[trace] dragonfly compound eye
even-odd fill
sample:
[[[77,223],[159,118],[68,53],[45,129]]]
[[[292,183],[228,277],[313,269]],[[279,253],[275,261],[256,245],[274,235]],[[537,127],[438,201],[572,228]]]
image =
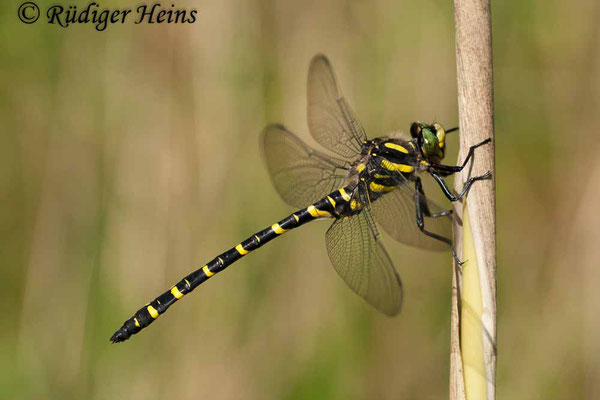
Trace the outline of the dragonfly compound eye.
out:
[[[445,146],[445,134],[446,134],[445,130],[442,125],[438,123],[434,123],[433,127],[434,127],[438,141],[438,145],[442,150]]]
[[[432,157],[438,155],[439,149],[439,143],[438,138],[429,128],[425,128],[422,130],[423,140],[423,150],[426,157]]]

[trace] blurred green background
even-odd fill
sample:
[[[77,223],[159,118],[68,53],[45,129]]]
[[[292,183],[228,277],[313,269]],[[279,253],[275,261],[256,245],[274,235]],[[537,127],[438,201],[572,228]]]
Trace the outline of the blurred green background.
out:
[[[281,121],[307,141],[305,82],[309,60],[318,51],[330,56],[342,88],[371,137],[408,127],[412,120],[439,121],[450,127],[457,122],[453,13],[451,0],[337,1],[179,0],[175,5],[199,10],[195,25],[115,25],[100,33],[91,25],[75,25],[66,29],[41,22],[27,26],[17,20],[18,1],[3,1],[0,6],[0,248],[2,316],[0,320],[0,397],[21,399],[141,399],[173,397],[180,399],[447,399],[449,361],[450,255],[414,251],[383,237],[405,283],[404,312],[392,320],[378,314],[345,287],[329,264],[323,239],[328,222],[311,223],[242,260],[182,301],[148,330],[121,345],[111,345],[107,339],[132,313],[194,268],[290,212],[272,188],[259,153],[258,136],[265,123]],[[598,127],[600,120],[600,5],[598,1],[513,0],[493,3],[498,215],[498,398],[503,399],[600,398],[600,271],[600,246]],[[102,1],[103,7],[136,7],[138,1]],[[455,159],[458,138],[451,138],[449,163]]]

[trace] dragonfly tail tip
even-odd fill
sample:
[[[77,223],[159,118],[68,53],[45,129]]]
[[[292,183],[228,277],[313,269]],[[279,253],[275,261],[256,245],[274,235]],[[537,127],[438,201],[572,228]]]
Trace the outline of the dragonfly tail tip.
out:
[[[119,343],[125,341],[129,339],[130,335],[125,329],[121,328],[118,330],[111,336],[110,341],[113,343]]]

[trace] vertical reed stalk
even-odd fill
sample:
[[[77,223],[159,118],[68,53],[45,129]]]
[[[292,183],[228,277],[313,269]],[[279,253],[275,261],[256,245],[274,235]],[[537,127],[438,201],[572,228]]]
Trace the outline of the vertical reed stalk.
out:
[[[496,290],[495,191],[492,54],[490,0],[454,0],[455,14],[460,144],[459,160],[464,159],[470,146],[478,143],[487,138],[492,138],[492,143],[481,147],[476,150],[472,168],[467,168],[455,177],[455,188],[461,189],[468,176],[480,175],[488,171],[492,171],[492,180],[476,182],[463,202],[456,207],[455,229],[455,246],[460,258],[465,262],[460,271],[454,266],[451,331],[450,399],[480,399],[495,400],[496,340]]]

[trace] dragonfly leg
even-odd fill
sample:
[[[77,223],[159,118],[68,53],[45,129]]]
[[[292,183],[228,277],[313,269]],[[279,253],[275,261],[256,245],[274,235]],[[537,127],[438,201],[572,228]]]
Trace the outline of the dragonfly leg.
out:
[[[424,216],[430,216],[432,215],[427,204],[425,195],[422,188],[422,184],[420,178],[416,177],[415,184],[416,191],[419,195],[415,195],[415,199],[416,219],[417,225],[421,232],[430,237],[448,244],[452,247],[452,241],[448,238],[426,230],[425,227]],[[437,212],[438,216],[443,213],[438,213]]]
[[[469,151],[467,156],[461,165],[457,166],[446,165],[440,164],[431,164],[431,167],[437,171],[441,176],[446,176],[462,171],[469,161],[474,155],[475,149],[491,142],[491,138],[489,138],[477,144],[470,147]]]
[[[474,182],[482,180],[486,180],[491,178],[491,174],[489,171],[482,175],[474,177],[469,178],[458,195],[455,195],[451,189],[449,188],[447,184],[443,179],[437,172],[433,171],[429,171],[430,175],[434,178],[442,190],[444,194],[450,201],[454,202],[458,201],[463,198],[466,193],[467,193]]]
[[[420,178],[415,179],[415,189],[418,194],[415,198],[416,219],[417,225],[421,232],[428,236],[445,243],[451,246],[451,253],[458,267],[465,263],[458,258],[451,239],[445,237],[426,230],[425,225],[424,216],[433,217],[437,217],[446,216],[452,213],[452,210],[445,210],[439,213],[431,213],[427,204],[426,197],[422,187],[422,184]]]
[[[420,206],[423,212],[423,215],[431,218],[435,218],[444,217],[452,214],[453,210],[444,209],[441,211],[436,213],[432,213],[429,208],[427,203],[425,194],[423,190],[422,185],[421,179],[417,177],[415,181],[415,186],[416,190],[420,195],[419,201],[421,204]]]

